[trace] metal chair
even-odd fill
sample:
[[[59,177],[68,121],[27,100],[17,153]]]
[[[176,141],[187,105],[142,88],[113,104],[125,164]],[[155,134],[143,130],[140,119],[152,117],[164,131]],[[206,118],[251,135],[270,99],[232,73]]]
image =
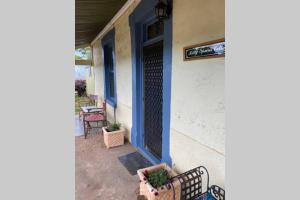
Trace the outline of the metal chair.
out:
[[[102,105],[102,108],[92,108],[87,112],[83,114],[83,119],[84,129],[85,139],[87,138],[87,134],[93,129],[97,129],[101,128],[107,124],[106,111],[106,102],[104,101]]]
[[[209,193],[210,191],[210,193],[215,199],[220,200],[225,200],[225,190],[220,187],[216,185],[212,185],[210,188]]]
[[[198,167],[183,173],[171,178],[171,182],[168,184],[172,186],[172,182],[176,180],[178,180],[179,181],[181,185],[181,189],[180,198],[177,197],[176,199],[185,200],[225,200],[225,190],[220,187],[215,185],[209,186],[209,174],[207,170],[204,166],[200,166]],[[175,192],[174,194],[174,200],[175,198]]]

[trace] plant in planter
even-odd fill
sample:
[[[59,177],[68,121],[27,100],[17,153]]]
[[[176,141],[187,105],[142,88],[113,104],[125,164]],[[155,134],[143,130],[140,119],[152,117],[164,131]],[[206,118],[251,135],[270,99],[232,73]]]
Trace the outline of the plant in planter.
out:
[[[168,173],[167,170],[163,169],[159,169],[159,170],[153,172],[149,174],[150,173],[146,173],[145,175],[149,182],[154,188],[158,188],[164,185],[168,182],[169,178],[171,178]]]
[[[118,123],[115,122],[106,127],[103,127],[102,130],[103,130],[104,142],[107,148],[109,148],[122,145],[124,144],[124,137],[125,129],[120,125],[122,124]]]
[[[114,123],[110,125],[106,128],[107,132],[113,132],[119,130],[120,130],[121,124],[119,123]]]
[[[180,200],[180,183],[178,180],[174,180],[171,185],[170,180],[170,178],[177,175],[166,163],[162,163],[162,164],[157,165],[142,169],[141,169],[137,171],[140,181],[140,195],[146,196],[148,200]],[[175,193],[175,197],[174,199],[174,195]]]

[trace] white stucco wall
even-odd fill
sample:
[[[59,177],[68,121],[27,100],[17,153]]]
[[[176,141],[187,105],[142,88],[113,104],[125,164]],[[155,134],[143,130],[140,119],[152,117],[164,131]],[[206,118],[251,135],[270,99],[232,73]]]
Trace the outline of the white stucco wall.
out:
[[[217,184],[224,187],[225,173],[225,117],[224,94],[225,63],[224,58],[207,59],[188,61],[183,61],[183,47],[209,41],[225,37],[224,0],[174,0],[173,11],[173,40],[172,73],[171,112],[170,150],[174,166],[178,171],[185,171],[197,166],[202,165],[206,166],[211,176],[212,184]]]

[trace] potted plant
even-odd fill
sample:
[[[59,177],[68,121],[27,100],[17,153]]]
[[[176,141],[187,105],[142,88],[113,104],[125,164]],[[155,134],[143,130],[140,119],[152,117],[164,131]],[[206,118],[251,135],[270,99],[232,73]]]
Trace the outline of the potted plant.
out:
[[[125,129],[120,125],[122,124],[118,123],[115,122],[106,127],[103,127],[102,130],[103,130],[104,142],[107,148],[109,148],[122,145],[124,144],[124,137]]]
[[[171,169],[166,163],[162,163],[162,164],[157,165],[142,169],[141,169],[137,171],[140,181],[140,195],[144,196],[149,200],[180,200],[180,194],[181,190],[180,181],[176,180],[171,181],[171,178],[177,175],[174,170]],[[174,199],[174,195],[175,193],[175,197]]]

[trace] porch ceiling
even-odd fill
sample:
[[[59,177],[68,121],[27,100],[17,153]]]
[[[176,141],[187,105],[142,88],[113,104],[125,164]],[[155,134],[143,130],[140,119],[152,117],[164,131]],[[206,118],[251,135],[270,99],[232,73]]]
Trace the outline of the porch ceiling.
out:
[[[126,2],[128,0],[75,0],[75,47],[87,45],[92,42],[92,41],[97,35],[113,17],[118,11]]]

